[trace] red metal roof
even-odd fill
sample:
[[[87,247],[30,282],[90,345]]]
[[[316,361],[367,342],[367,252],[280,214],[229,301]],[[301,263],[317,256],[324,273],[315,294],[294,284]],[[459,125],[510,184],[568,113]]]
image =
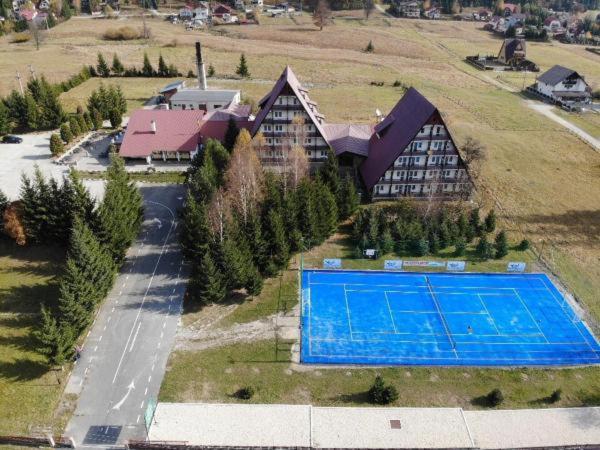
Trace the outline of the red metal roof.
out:
[[[210,138],[223,141],[228,125],[229,117],[233,117],[239,128],[249,129],[251,125],[247,116],[236,114],[245,111],[249,108],[237,108],[240,110],[220,110],[207,113],[200,110],[137,110],[132,113],[119,152],[122,157],[143,158],[150,155],[155,151],[186,152],[195,151],[199,143],[203,143]],[[153,120],[156,124],[156,132],[152,131],[151,124]]]

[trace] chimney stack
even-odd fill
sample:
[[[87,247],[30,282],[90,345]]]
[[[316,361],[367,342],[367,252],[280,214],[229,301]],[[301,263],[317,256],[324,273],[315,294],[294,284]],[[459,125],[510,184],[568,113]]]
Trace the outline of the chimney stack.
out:
[[[151,132],[155,134],[156,134],[157,131],[156,122],[155,120],[151,120],[150,124],[151,128]]]
[[[197,68],[199,88],[201,90],[207,90],[207,85],[205,72],[204,63],[202,59],[201,46],[199,41],[196,41],[196,56]]]

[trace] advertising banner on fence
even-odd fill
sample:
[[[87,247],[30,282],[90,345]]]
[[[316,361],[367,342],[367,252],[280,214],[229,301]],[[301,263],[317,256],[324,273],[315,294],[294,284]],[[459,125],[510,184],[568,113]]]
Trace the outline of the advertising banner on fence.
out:
[[[387,270],[400,270],[402,269],[403,261],[401,260],[385,260],[384,263],[384,269]]]
[[[507,266],[507,271],[510,272],[524,272],[526,267],[526,263],[524,262],[509,262]]]
[[[403,261],[403,266],[418,267],[445,267],[446,263],[438,261]]]
[[[324,259],[323,262],[323,268],[328,269],[340,269],[342,266],[341,259]]]
[[[464,261],[448,261],[446,266],[448,271],[464,271],[466,266],[466,262]]]

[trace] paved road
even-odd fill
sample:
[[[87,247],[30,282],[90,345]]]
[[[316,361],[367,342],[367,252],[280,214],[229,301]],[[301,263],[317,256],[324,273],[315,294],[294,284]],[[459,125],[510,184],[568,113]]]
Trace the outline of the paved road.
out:
[[[589,134],[580,128],[562,118],[553,112],[554,106],[532,101],[526,101],[528,106],[533,109],[568,129],[574,133],[597,150],[600,151],[600,139]],[[592,115],[592,112],[588,113]]]
[[[145,438],[144,416],[149,400],[157,397],[178,324],[185,284],[182,260],[177,239],[176,210],[181,206],[184,193],[183,187],[174,185],[145,186],[140,188],[144,197],[145,217],[140,237],[131,248],[113,289],[103,304],[88,336],[82,354],[70,378],[66,392],[80,395],[76,411],[67,427],[66,435],[73,437],[77,446],[101,448],[122,443],[128,438]]]

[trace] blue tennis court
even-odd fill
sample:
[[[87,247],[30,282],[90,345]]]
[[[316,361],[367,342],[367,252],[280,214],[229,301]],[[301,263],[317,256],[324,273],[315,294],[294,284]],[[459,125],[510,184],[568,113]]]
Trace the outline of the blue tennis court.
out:
[[[303,363],[338,364],[481,366],[538,366],[600,364],[600,346],[595,338],[545,274],[473,274],[306,270],[302,274],[302,334],[301,359]]]

